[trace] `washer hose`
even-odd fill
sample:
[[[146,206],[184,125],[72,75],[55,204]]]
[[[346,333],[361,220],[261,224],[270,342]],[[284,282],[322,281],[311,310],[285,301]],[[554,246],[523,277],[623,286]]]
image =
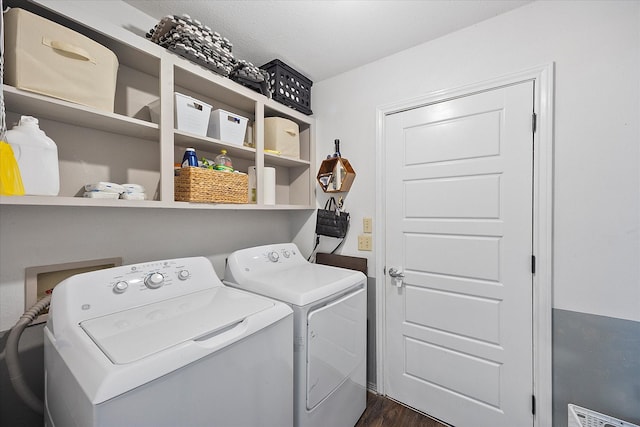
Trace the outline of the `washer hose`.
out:
[[[32,391],[25,382],[22,373],[19,362],[18,349],[19,340],[25,328],[43,311],[49,306],[51,299],[51,295],[46,295],[22,315],[18,321],[10,331],[6,345],[5,353],[6,362],[11,383],[16,393],[27,405],[30,409],[39,414],[44,414],[44,404]]]

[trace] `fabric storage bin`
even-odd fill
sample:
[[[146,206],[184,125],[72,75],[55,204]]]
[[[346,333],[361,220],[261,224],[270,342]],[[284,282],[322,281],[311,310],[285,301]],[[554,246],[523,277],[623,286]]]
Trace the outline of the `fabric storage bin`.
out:
[[[221,109],[217,109],[211,112],[207,136],[218,139],[221,141],[237,145],[243,145],[245,137],[248,119],[244,117],[231,113]]]
[[[277,117],[269,117],[264,119],[264,146],[265,150],[272,150],[283,156],[299,159],[300,155],[300,145],[299,128],[298,124],[288,119]]]
[[[240,173],[224,172],[214,170],[206,168],[192,167],[183,167],[178,170],[178,175],[174,177],[174,197],[176,201],[196,202],[205,203],[248,203],[248,175]]]
[[[197,135],[206,136],[210,113],[212,106],[199,100],[183,94],[176,92],[174,94],[174,127],[179,130],[192,133]],[[160,110],[160,98],[148,105],[151,121],[156,124],[159,124]]]
[[[118,65],[117,57],[113,52],[96,42],[72,30],[20,8],[13,8],[4,14],[5,68],[5,83],[24,90],[41,94],[95,108],[104,111],[113,112]]]

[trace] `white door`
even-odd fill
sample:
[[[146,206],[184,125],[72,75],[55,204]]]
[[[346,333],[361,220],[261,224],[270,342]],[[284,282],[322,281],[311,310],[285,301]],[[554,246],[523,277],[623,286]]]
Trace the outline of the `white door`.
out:
[[[386,306],[385,391],[388,396],[458,427],[521,427],[533,424],[532,405],[532,230],[533,140],[532,123],[534,83],[530,81],[457,98],[387,116],[385,120]],[[402,272],[404,279],[389,278],[390,267]]]

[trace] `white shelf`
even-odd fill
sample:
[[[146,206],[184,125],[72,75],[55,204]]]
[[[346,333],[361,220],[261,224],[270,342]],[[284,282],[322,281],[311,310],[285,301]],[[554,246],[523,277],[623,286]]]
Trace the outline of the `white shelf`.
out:
[[[0,197],[0,205],[115,207],[223,210],[303,210],[315,208],[314,190],[315,186],[315,120],[214,72],[191,62],[150,42],[143,37],[104,21],[80,2],[37,1],[22,6],[94,39],[116,53],[120,64],[115,99],[115,114],[7,86],[2,87],[7,113],[29,115],[48,120],[42,128],[47,133],[55,134],[61,159],[60,166],[61,186],[64,196],[51,197],[43,196]],[[224,148],[241,171],[255,164],[258,178],[262,177],[264,167],[276,167],[276,205],[252,204],[205,204],[174,201],[174,164],[180,162],[186,146],[214,155]],[[213,108],[221,108],[248,118],[253,130],[248,136],[255,148],[231,144],[220,140],[174,129],[173,110],[176,90],[211,104]],[[123,182],[131,176],[149,189],[160,188],[160,200],[132,201],[74,197],[76,190],[88,182],[106,181]],[[264,117],[283,116],[300,125],[300,159],[287,158],[264,151]],[[145,106],[160,98],[160,125],[151,123]],[[122,154],[113,155],[109,150],[113,143]],[[258,201],[261,203],[262,183],[258,182]],[[110,134],[128,136],[118,142]]]
[[[3,93],[7,110],[19,114],[26,114],[42,118],[70,124],[143,139],[158,141],[159,135],[159,128],[156,124],[118,114],[105,112],[92,108],[18,89],[7,85],[3,85]]]
[[[70,206],[115,207],[123,207],[152,208],[163,207],[162,202],[150,200],[134,200],[112,199],[99,199],[79,197],[51,196],[33,196],[28,195],[24,196],[0,196],[0,205],[14,205],[37,206]]]
[[[299,210],[314,209],[316,206],[298,205],[273,205],[239,204],[201,203],[178,202],[174,201],[170,202],[165,202],[149,200],[139,201],[133,200],[111,199],[98,199],[79,197],[49,196],[0,196],[0,206],[41,206],[76,207],[109,207],[126,208],[181,209],[222,210]]]
[[[310,166],[310,162],[306,160],[300,159],[291,158],[270,153],[264,152],[264,160],[265,164],[288,167],[301,167]]]
[[[199,151],[201,150],[212,153],[216,153],[223,149],[227,150],[228,155],[234,158],[240,158],[250,160],[255,160],[256,151],[254,148],[226,143],[213,138],[197,135],[183,131],[175,130],[174,133],[174,143],[176,146],[187,147],[192,147]]]

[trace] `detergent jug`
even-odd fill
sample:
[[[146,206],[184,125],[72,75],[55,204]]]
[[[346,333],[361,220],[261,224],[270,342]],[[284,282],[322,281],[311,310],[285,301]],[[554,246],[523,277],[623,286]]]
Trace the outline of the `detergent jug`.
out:
[[[12,147],[20,172],[26,195],[49,195],[56,196],[59,192],[59,175],[57,146],[53,140],[47,136],[39,127],[38,119],[30,116],[21,116],[19,123],[6,133],[6,140]]]

